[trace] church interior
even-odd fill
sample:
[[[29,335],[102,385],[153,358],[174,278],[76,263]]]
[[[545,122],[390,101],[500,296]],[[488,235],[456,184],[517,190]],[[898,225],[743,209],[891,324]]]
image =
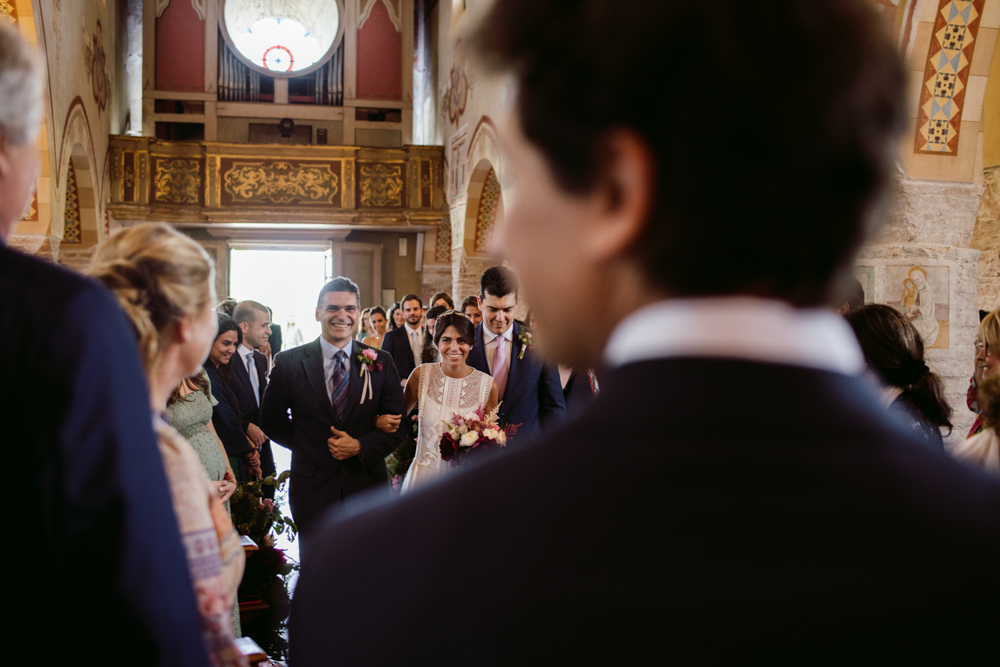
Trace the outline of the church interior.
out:
[[[6,242],[9,247],[84,272],[101,246],[117,231],[144,222],[166,222],[199,243],[215,262],[218,297],[258,298],[236,292],[237,274],[271,282],[267,260],[240,270],[238,252],[321,252],[325,279],[344,274],[360,286],[363,307],[381,305],[388,311],[405,294],[451,293],[456,303],[478,292],[481,273],[504,259],[491,252],[491,237],[504,221],[504,201],[516,193],[518,175],[507,168],[496,128],[516,95],[511,81],[488,74],[463,48],[463,36],[491,0],[0,0],[0,17],[38,48],[44,71],[44,117],[37,141],[43,164],[32,203]],[[1000,307],[1000,0],[868,0],[884,22],[907,66],[909,125],[900,144],[893,198],[883,209],[880,233],[864,245],[853,270],[867,302],[920,310],[928,366],[944,381],[946,399],[955,408],[950,447],[962,441],[975,416],[965,408],[980,313]],[[741,177],[739,164],[720,164],[714,177],[720,190]],[[767,86],[781,85],[780,57],[757,99],[746,104],[767,104]],[[680,98],[677,114],[698,113],[698,100]],[[665,85],[670,73],[649,69],[649,86]],[[677,67],[699,67],[696,47],[689,62]],[[524,317],[531,305],[522,303],[517,316]]]
[[[462,32],[490,2],[475,0],[5,0],[0,9],[38,49],[45,62],[45,117],[37,143],[44,162],[34,201],[9,240],[11,246],[81,270],[113,231],[141,221],[167,221],[202,244],[217,264],[217,294],[230,294],[230,256],[234,248],[325,250],[330,275],[348,274],[360,287],[367,305],[390,305],[409,292],[427,297],[442,290],[461,298],[477,293],[479,274],[492,263],[490,236],[517,181],[505,168],[495,129],[512,96],[510,84],[482,72],[462,48]],[[926,353],[933,370],[946,379],[950,402],[963,405],[979,312],[1000,305],[1000,65],[996,53],[1000,3],[989,0],[872,0],[909,66],[910,126],[900,147],[896,199],[886,211],[880,236],[865,246],[855,271],[868,301],[902,306],[910,268],[921,267],[934,291],[936,335]],[[719,187],[739,175],[739,165],[720,165]],[[288,19],[300,35],[280,33],[277,18]],[[309,48],[305,55],[282,45],[281,41]]]

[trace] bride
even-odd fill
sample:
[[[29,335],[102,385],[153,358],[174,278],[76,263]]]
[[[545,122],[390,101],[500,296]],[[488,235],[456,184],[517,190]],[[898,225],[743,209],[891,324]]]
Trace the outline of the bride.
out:
[[[444,432],[444,422],[450,420],[454,414],[466,414],[482,407],[487,414],[498,404],[498,390],[491,376],[466,365],[468,355],[475,341],[475,330],[470,320],[461,314],[451,311],[436,319],[434,342],[441,356],[441,362],[423,364],[417,367],[408,378],[404,392],[407,413],[419,404],[419,426],[415,456],[402,484],[401,493],[441,478],[450,466],[441,459],[439,444]]]

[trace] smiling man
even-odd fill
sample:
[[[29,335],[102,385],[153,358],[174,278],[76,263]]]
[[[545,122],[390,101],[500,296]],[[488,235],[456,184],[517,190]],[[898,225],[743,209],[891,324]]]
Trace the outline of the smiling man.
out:
[[[357,492],[380,486],[389,490],[384,458],[401,444],[404,431],[388,434],[374,428],[374,419],[382,414],[402,415],[404,406],[403,393],[395,366],[390,355],[353,340],[360,314],[360,293],[357,285],[347,278],[338,277],[325,285],[318,296],[316,320],[321,323],[322,335],[314,342],[290,349],[277,355],[261,408],[261,425],[274,441],[293,451],[289,493],[292,515],[299,528],[305,552],[313,525],[325,510]],[[369,359],[362,353],[370,350],[375,353],[375,359]]]
[[[517,435],[509,442],[518,444],[539,433],[543,423],[550,425],[565,415],[565,402],[557,368],[544,363],[533,350],[527,328],[515,321],[514,314],[519,302],[519,287],[516,275],[508,267],[497,266],[487,269],[481,276],[478,304],[483,320],[476,328],[476,340],[467,362],[475,369],[493,376],[497,386],[501,403],[499,417],[501,425],[518,425]]]
[[[382,349],[393,358],[403,383],[417,366],[421,365],[421,355],[424,345],[425,330],[421,324],[424,314],[422,300],[415,294],[408,294],[400,301],[400,308],[404,317],[404,325],[388,332],[383,339]]]

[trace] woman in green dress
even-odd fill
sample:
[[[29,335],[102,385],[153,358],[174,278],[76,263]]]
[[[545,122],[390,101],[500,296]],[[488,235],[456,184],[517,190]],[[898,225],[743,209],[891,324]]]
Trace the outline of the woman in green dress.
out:
[[[212,422],[213,406],[218,403],[211,393],[211,382],[203,367],[198,374],[181,381],[168,401],[167,410],[171,417],[171,426],[185,438],[197,454],[214,487],[218,489],[219,496],[227,512],[231,514],[229,499],[237,488],[236,479],[221,441],[218,437]],[[235,603],[232,618],[235,637],[242,636],[238,599]]]
[[[236,480],[223,446],[215,431],[212,421],[212,407],[218,403],[211,393],[211,383],[203,368],[199,374],[181,382],[175,390],[167,406],[172,419],[172,426],[185,437],[195,451],[213,484],[217,488],[221,500],[229,511],[228,500],[237,488]]]

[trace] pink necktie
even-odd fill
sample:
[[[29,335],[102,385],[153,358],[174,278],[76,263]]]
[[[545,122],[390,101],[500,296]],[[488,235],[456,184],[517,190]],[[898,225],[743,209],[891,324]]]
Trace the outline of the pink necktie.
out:
[[[499,398],[502,400],[504,396],[508,373],[508,369],[505,346],[505,339],[501,336],[495,337],[496,347],[493,362],[493,377],[498,389]]]

